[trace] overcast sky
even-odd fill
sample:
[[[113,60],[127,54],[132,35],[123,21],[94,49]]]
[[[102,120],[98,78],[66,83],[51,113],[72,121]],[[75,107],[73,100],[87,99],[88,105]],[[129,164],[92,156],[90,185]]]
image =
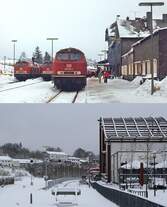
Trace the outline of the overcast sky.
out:
[[[17,56],[19,56],[22,51],[26,52],[28,56],[30,56],[38,44],[43,52],[47,50],[50,51],[50,43],[45,39],[48,37],[56,37],[60,38],[55,44],[55,51],[62,48],[71,46],[79,48],[84,51],[88,58],[98,58],[97,54],[102,50],[106,48],[106,44],[104,40],[104,36],[105,28],[109,26],[116,19],[116,15],[120,14],[122,19],[129,16],[134,18],[135,14],[142,17],[149,8],[138,7],[139,0],[117,0],[119,1],[111,0],[27,0],[0,0],[0,43],[0,57],[7,56],[12,58],[12,48],[11,39],[18,39],[17,48]],[[162,8],[158,8],[154,9],[154,16],[158,16],[163,12],[167,12],[167,4]]]
[[[145,116],[163,116],[167,118],[166,104],[80,104],[76,105],[60,104],[53,105],[33,104],[0,104],[0,145],[9,142],[22,142],[24,146],[28,147],[32,149],[42,149],[42,146],[48,146],[48,145],[56,147],[58,146],[62,148],[65,152],[72,153],[76,148],[81,147],[87,150],[91,150],[97,153],[98,151],[98,120],[100,116],[106,117]]]

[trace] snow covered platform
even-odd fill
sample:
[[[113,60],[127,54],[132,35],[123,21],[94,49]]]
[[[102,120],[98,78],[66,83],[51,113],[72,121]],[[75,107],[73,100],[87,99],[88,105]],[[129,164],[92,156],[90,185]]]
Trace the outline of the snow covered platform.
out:
[[[52,196],[51,191],[52,190],[45,190],[41,189],[45,186],[45,182],[44,179],[40,178],[33,178],[33,180],[34,186],[30,185],[31,179],[30,177],[25,177],[20,181],[16,181],[15,185],[7,186],[3,187],[5,188],[0,188],[0,196],[1,206],[6,207],[31,207],[29,206],[36,207],[44,207],[57,206],[56,203],[55,196]],[[78,207],[94,207],[92,206],[99,207],[118,207],[110,201],[106,199],[102,196],[95,190],[92,188],[90,188],[86,185],[79,185],[79,181],[67,181],[58,186],[58,188],[64,188],[64,186],[71,188],[77,188],[81,189],[81,195],[79,196],[77,201]],[[66,202],[60,206],[69,206],[67,205],[70,203],[66,203],[70,200],[69,199],[67,200],[63,199],[64,195],[62,195],[62,202]],[[32,204],[30,204],[30,193],[32,193]]]

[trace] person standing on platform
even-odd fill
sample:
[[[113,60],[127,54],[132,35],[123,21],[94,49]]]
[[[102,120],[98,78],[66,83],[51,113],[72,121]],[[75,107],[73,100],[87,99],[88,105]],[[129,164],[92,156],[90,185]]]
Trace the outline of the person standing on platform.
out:
[[[110,74],[107,70],[103,72],[105,73],[103,75],[104,79],[104,83],[107,83],[108,79],[110,75]]]

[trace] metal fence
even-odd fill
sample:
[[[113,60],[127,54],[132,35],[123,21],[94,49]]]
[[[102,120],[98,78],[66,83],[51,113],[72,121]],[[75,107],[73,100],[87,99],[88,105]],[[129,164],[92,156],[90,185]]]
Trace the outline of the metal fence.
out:
[[[60,178],[52,180],[48,180],[47,183],[47,188],[51,188],[59,184],[67,181],[71,181],[75,179],[80,179],[78,177],[74,178],[75,177],[62,177],[64,178]]]
[[[95,182],[90,184],[93,185],[91,186],[95,189],[106,198],[113,202],[114,203],[121,207],[166,207],[161,205],[160,205],[139,197],[134,195],[132,195],[128,193],[114,189],[103,186]]]

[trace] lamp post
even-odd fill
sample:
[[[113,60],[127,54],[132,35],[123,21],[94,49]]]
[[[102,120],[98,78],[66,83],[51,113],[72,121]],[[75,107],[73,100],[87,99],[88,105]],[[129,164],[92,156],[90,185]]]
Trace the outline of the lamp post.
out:
[[[5,72],[6,64],[6,56],[4,56],[4,70]]]
[[[48,158],[45,158],[44,163],[45,161],[45,174],[44,178],[45,182],[45,187],[47,190],[47,186],[48,174],[48,165],[47,167],[48,162]]]
[[[154,51],[153,44],[153,6],[163,6],[164,4],[164,2],[142,2],[138,4],[140,5],[138,6],[149,6],[151,9],[151,23],[150,27],[151,39],[151,56],[150,61],[151,65],[150,63],[151,71],[151,95],[153,95],[154,91],[154,69],[153,58],[154,60],[153,53],[153,49]]]
[[[13,65],[15,65],[15,58],[16,60],[15,56],[16,50],[16,45],[15,47],[17,40],[13,40],[10,42],[13,42]]]
[[[30,160],[31,172],[31,178],[30,185],[33,185],[33,181],[32,172],[34,160],[32,159]]]
[[[153,161],[154,167],[154,196],[156,196],[156,185],[155,172],[156,171],[155,166],[156,165],[155,161],[156,157],[156,153],[153,153],[153,159],[154,163]]]
[[[47,38],[47,40],[51,41],[51,48],[52,60],[52,64],[53,62],[53,55],[54,45],[53,47],[54,40],[58,40],[58,38],[54,38],[50,37],[52,38]]]

